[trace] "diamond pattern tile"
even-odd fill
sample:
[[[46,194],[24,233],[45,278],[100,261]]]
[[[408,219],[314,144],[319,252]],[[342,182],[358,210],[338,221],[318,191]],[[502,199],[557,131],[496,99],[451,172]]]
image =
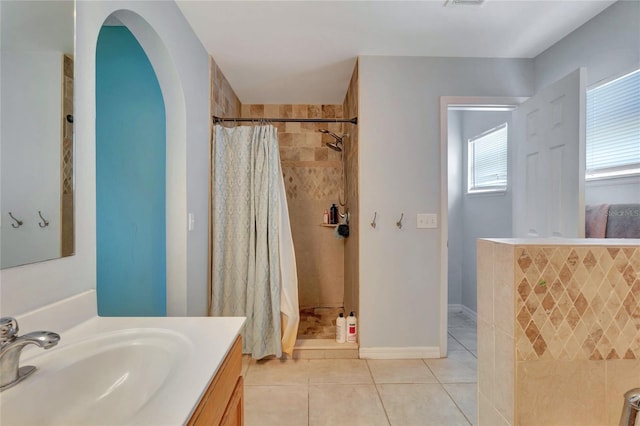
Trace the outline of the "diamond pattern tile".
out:
[[[516,352],[518,361],[539,359],[570,360],[640,359],[640,247],[580,247],[576,248],[524,246],[516,248],[515,275],[517,284],[516,299]]]

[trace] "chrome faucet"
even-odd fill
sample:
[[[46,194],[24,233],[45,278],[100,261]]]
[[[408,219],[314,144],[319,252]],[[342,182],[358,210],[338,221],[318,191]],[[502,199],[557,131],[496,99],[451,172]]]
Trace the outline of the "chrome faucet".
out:
[[[17,336],[18,330],[18,324],[14,317],[2,317],[0,320],[0,392],[15,385],[26,378],[36,370],[36,366],[27,366],[19,367],[19,359],[23,348],[29,344],[34,344],[44,349],[48,349],[56,345],[60,341],[60,336],[56,333],[44,331],[37,331],[26,334],[22,336]]]

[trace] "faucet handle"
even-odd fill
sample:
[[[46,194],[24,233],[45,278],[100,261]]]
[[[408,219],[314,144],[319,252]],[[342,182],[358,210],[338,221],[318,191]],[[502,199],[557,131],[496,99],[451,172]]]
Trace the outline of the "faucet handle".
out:
[[[18,324],[16,319],[12,317],[2,317],[0,320],[0,343],[4,343],[10,341],[15,338],[17,334],[19,329]]]

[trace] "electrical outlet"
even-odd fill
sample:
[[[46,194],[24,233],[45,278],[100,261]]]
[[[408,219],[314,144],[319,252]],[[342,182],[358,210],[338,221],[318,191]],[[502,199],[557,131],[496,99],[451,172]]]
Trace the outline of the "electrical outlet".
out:
[[[422,214],[417,214],[417,228],[421,229],[438,228],[437,214],[420,213]]]

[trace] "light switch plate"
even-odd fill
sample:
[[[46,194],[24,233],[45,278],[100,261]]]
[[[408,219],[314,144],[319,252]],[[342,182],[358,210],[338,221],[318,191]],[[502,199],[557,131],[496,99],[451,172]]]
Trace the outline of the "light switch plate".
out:
[[[417,228],[422,229],[428,229],[437,228],[438,226],[437,214],[421,213],[417,215]]]

